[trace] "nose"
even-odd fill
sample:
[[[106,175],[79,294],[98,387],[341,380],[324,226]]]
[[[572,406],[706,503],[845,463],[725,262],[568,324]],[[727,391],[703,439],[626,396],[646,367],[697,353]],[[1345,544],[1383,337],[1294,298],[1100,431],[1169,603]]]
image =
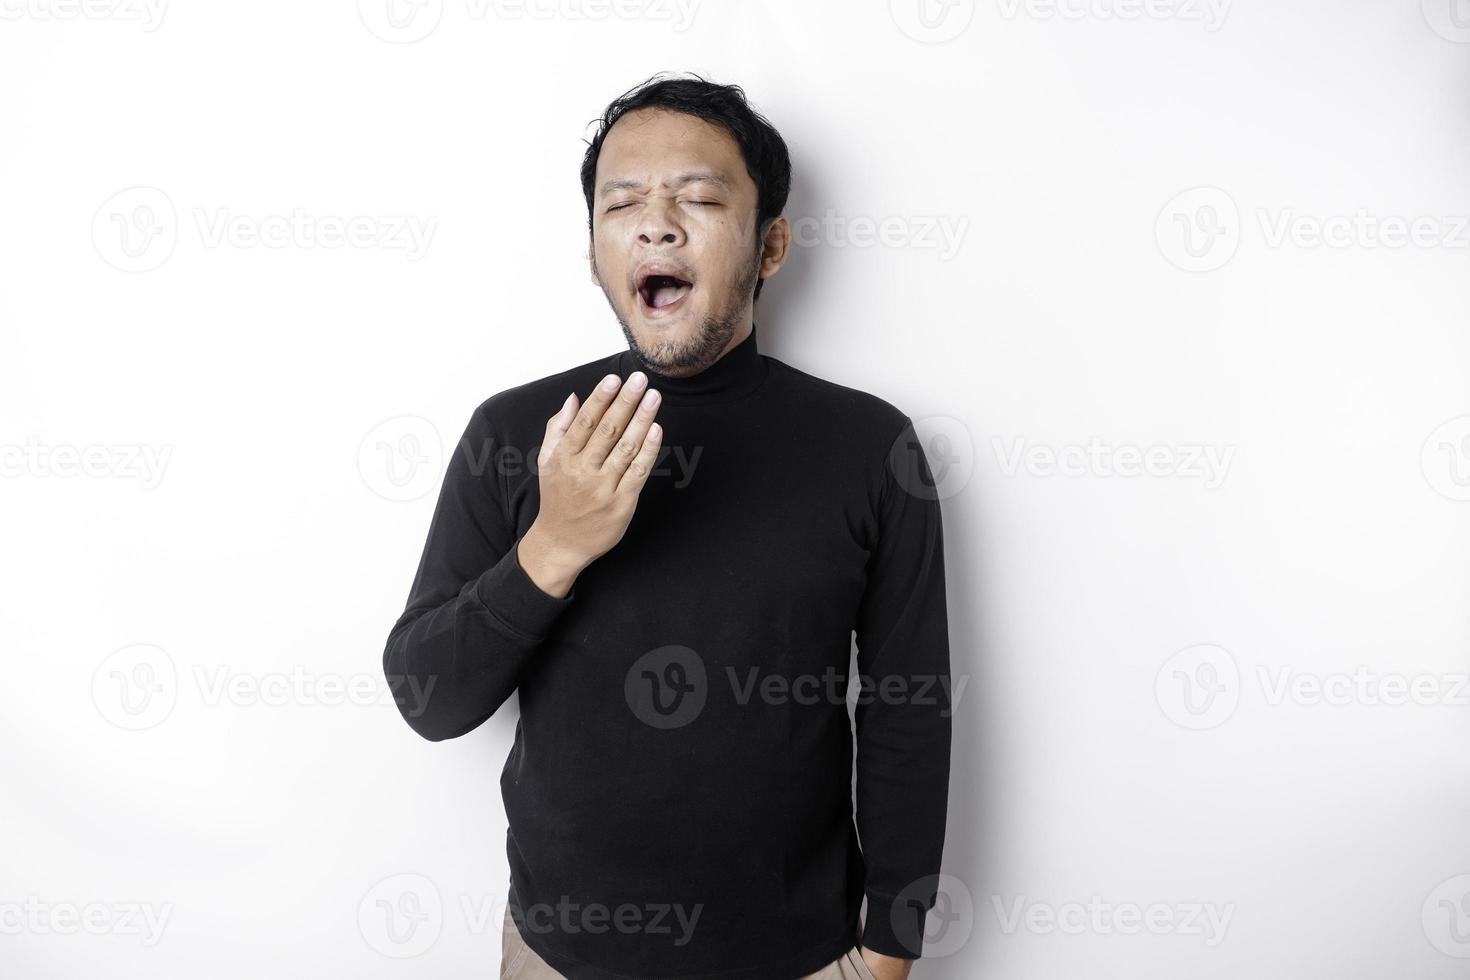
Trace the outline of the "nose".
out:
[[[671,202],[661,198],[651,198],[643,208],[637,230],[640,244],[656,244],[679,245],[684,243],[684,231],[676,219]]]

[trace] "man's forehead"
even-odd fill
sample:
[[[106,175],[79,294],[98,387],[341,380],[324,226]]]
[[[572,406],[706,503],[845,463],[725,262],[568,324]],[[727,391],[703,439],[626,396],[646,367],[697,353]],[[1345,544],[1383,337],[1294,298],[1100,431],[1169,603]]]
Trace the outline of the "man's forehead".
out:
[[[610,181],[625,186],[635,183],[647,186],[666,183],[688,183],[697,178],[708,179],[735,189],[746,174],[738,145],[723,128],[688,114],[663,111],[636,110],[621,117],[609,130],[598,157],[597,172],[600,191]]]

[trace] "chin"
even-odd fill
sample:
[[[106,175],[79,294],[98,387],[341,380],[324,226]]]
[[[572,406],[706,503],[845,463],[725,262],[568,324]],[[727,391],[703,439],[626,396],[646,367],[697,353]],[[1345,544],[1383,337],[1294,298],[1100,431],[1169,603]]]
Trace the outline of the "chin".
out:
[[[636,312],[632,322],[635,334],[641,345],[650,349],[672,345],[679,347],[687,346],[699,339],[701,318],[692,310],[683,310],[676,316],[657,318],[644,317],[641,310]]]

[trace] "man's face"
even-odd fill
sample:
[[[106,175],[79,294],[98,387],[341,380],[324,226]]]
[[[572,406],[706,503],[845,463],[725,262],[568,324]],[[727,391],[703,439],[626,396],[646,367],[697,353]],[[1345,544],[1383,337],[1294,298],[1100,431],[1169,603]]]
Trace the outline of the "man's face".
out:
[[[593,190],[591,258],[593,279],[603,290],[633,350],[654,369],[673,377],[697,373],[720,356],[751,320],[752,293],[758,276],[772,274],[783,260],[788,239],[786,219],[780,217],[765,237],[775,242],[769,248],[756,229],[758,189],[746,169],[738,146],[723,128],[693,116],[657,109],[628,112],[611,127],[600,150]]]

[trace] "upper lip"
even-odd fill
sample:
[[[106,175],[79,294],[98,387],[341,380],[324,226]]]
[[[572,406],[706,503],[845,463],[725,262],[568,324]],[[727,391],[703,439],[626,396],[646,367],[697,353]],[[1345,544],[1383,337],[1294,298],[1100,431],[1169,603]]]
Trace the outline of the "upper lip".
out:
[[[639,265],[635,271],[635,287],[638,291],[642,291],[648,279],[654,276],[672,276],[692,285],[694,281],[691,271],[682,264],[666,260],[646,261]]]

